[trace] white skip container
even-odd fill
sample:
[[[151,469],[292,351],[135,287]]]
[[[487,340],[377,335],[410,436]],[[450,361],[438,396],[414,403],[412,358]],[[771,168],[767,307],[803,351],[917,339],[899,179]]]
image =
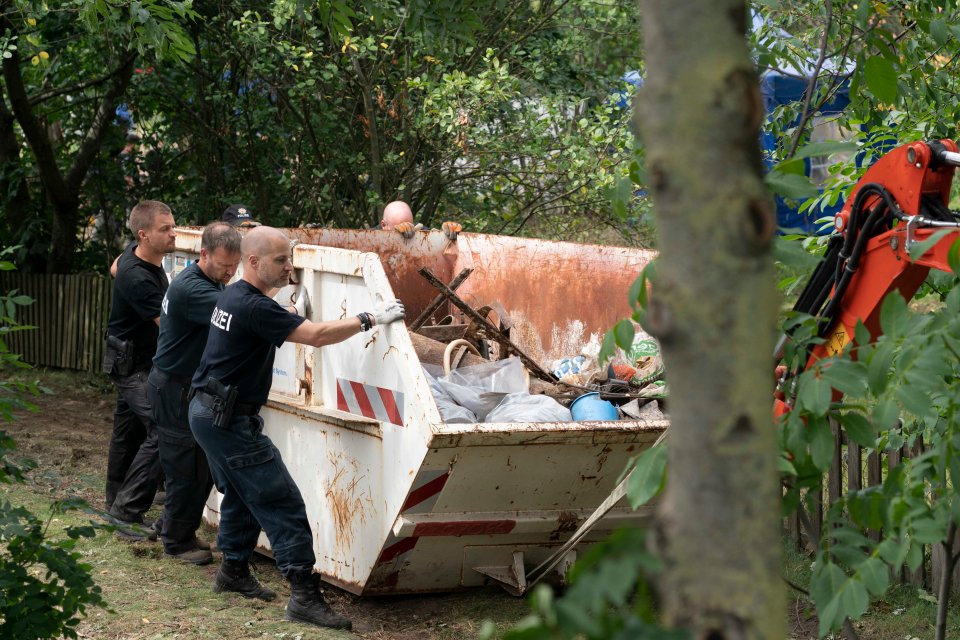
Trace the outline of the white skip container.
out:
[[[525,575],[557,550],[612,492],[628,460],[652,444],[667,427],[667,421],[625,421],[446,424],[440,416],[406,325],[398,321],[321,349],[288,343],[277,352],[270,399],[262,411],[266,432],[275,443],[304,498],[313,533],[318,571],[326,581],[359,595],[446,591],[499,582],[516,593],[525,590]],[[285,228],[294,245],[295,279],[309,292],[308,318],[317,321],[344,318],[372,308],[376,301],[397,298],[405,303],[409,325],[438,293],[416,270],[427,266],[445,283],[466,267],[474,270],[456,292],[474,308],[490,305],[509,318],[511,340],[546,368],[554,359],[575,354],[591,335],[600,335],[629,312],[626,295],[631,282],[653,255],[651,251],[464,233],[452,242],[439,232],[421,232],[409,241],[394,232]],[[634,512],[622,499],[583,537],[580,546],[604,538],[617,526],[638,524],[648,515],[644,508]],[[200,228],[180,228],[176,253],[165,263],[172,278],[199,255]],[[218,521],[219,494],[213,490],[204,517],[215,526]],[[288,305],[295,288],[288,285],[275,298]],[[456,311],[444,302],[436,317]],[[269,542],[261,533],[260,548],[269,554]],[[566,553],[560,568],[570,563],[576,551]]]

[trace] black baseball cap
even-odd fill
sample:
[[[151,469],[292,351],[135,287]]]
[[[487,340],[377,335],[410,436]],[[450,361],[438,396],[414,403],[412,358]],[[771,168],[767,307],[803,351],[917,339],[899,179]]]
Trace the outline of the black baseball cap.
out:
[[[256,222],[253,217],[249,207],[243,204],[232,204],[225,209],[221,217],[222,221],[226,222],[235,227],[242,226],[257,226],[261,223]]]

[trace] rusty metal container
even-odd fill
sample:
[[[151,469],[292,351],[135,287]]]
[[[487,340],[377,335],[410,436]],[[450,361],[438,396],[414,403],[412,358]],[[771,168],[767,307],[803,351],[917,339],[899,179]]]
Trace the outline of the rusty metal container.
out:
[[[441,419],[406,326],[397,322],[320,349],[290,343],[278,350],[270,399],[262,412],[268,434],[276,444],[305,499],[315,541],[317,569],[327,581],[356,594],[393,594],[452,590],[497,582],[522,586],[524,574],[547,558],[609,495],[628,460],[653,443],[666,427],[666,421],[601,421],[555,423],[445,424]],[[371,308],[376,301],[396,297],[404,301],[410,323],[438,293],[417,271],[427,266],[446,283],[466,267],[475,270],[456,292],[474,307],[493,305],[510,318],[512,340],[546,368],[553,359],[578,353],[584,343],[630,313],[625,296],[632,281],[654,254],[643,250],[463,233],[453,242],[439,232],[421,232],[409,240],[393,232],[316,229],[286,229],[292,240],[296,278],[311,296],[307,316],[315,321],[343,318]],[[606,536],[617,525],[639,523],[647,514],[620,502],[583,538],[579,548]],[[200,229],[178,229],[177,250],[168,266],[172,277],[199,255]],[[214,490],[204,518],[217,524],[219,497]],[[296,289],[290,285],[275,295],[288,305]],[[446,304],[435,313],[437,318],[456,311]],[[268,552],[270,543],[261,534],[260,545]]]

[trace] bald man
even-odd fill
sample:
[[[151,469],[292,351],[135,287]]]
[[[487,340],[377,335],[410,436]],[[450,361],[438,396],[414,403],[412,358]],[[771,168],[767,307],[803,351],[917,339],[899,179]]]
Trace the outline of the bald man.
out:
[[[394,201],[387,204],[384,209],[380,225],[383,230],[392,230],[398,225],[406,223],[412,226],[413,222],[413,214],[411,208],[404,201]]]
[[[260,226],[249,231],[241,242],[242,279],[225,289],[218,299],[211,318],[208,340],[193,382],[189,416],[190,429],[206,454],[216,486],[222,494],[218,545],[224,556],[214,582],[215,592],[232,591],[252,599],[273,600],[277,594],[261,585],[250,573],[248,564],[262,527],[268,538],[279,570],[290,581],[291,591],[285,618],[326,627],[350,629],[351,621],[330,609],[319,588],[319,577],[312,572],[315,562],[312,533],[301,494],[271,440],[262,433],[263,421],[258,412],[269,396],[275,350],[287,341],[319,347],[337,343],[374,326],[387,324],[404,318],[403,304],[396,300],[379,304],[372,313],[363,312],[352,318],[325,322],[312,322],[283,308],[265,293],[288,284],[293,268],[289,238],[277,229]]]

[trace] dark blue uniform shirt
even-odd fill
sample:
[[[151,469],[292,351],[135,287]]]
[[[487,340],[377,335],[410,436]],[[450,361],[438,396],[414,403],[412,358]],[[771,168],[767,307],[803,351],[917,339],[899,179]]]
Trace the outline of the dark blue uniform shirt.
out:
[[[208,338],[211,315],[217,300],[224,288],[221,283],[210,280],[199,267],[199,263],[193,263],[178,275],[171,283],[163,299],[157,348],[153,363],[160,371],[185,377],[192,377],[197,369]]]
[[[157,348],[158,328],[154,319],[160,316],[162,300],[170,282],[162,268],[141,259],[134,253],[137,243],[132,241],[118,259],[117,271],[108,323],[108,334],[123,340],[132,340],[134,344],[134,364],[136,369],[147,369]]]
[[[272,371],[276,348],[281,346],[293,330],[305,321],[303,317],[291,313],[243,279],[225,288],[218,299],[212,313],[207,344],[192,383],[193,388],[203,388],[211,376],[223,384],[237,387],[237,403],[265,404],[272,382]]]

